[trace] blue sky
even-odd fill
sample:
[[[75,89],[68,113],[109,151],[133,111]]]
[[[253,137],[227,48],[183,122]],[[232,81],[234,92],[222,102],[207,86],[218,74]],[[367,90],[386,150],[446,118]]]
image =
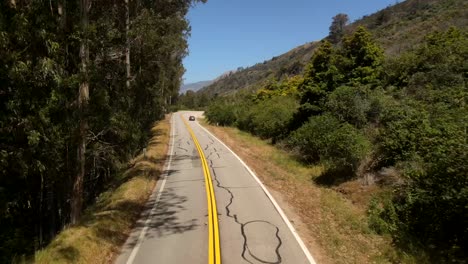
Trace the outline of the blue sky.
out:
[[[339,13],[346,13],[352,21],[396,3],[396,0],[208,0],[207,4],[198,4],[190,10],[188,16],[192,29],[189,41],[189,54],[184,61],[186,72],[184,76],[184,84],[213,79],[225,72],[240,67],[250,66],[286,52],[295,47],[314,40],[319,40],[328,35],[328,31],[333,16]]]

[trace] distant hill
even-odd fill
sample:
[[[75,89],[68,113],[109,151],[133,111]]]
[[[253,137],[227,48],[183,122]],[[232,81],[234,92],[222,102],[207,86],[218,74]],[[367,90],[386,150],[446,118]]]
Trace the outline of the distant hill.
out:
[[[185,84],[181,86],[180,91],[181,94],[186,92],[190,90],[194,91],[195,92],[213,83],[214,80],[210,80],[208,81],[202,81],[194,83]]]
[[[199,90],[212,84],[213,83],[218,81],[222,79],[230,76],[236,72],[238,71],[236,70],[231,70],[223,73],[219,76],[213,80],[196,82],[196,83],[183,84],[179,92],[182,94],[190,90],[195,92]]]
[[[377,40],[384,48],[387,55],[396,55],[407,50],[421,41],[426,34],[437,30],[445,30],[453,25],[463,30],[468,28],[468,1],[464,0],[407,0],[379,11],[356,21],[346,27],[346,32],[351,32],[358,26],[362,25],[369,29]],[[240,90],[257,90],[262,84],[271,79],[281,79],[287,76],[300,74],[310,59],[319,42],[310,42],[295,48],[284,54],[235,72],[205,87],[199,91],[211,95],[225,95],[234,93]]]

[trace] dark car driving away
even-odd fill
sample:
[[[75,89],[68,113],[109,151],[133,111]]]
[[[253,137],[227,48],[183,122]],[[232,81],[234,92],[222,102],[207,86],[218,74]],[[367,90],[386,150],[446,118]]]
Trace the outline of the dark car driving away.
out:
[[[195,116],[190,116],[189,119],[189,121],[195,121]]]

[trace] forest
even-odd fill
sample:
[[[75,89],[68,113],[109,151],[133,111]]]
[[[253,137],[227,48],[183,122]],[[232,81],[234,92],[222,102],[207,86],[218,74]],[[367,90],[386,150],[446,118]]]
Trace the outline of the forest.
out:
[[[451,28],[426,34],[421,42],[397,56],[386,56],[383,49],[368,30],[361,25],[348,34],[336,29],[336,23],[330,27],[330,36],[321,42],[307,65],[303,74],[290,76],[282,79],[271,79],[255,92],[242,91],[226,96],[214,96],[214,101],[207,106],[206,117],[210,123],[221,126],[234,126],[266,140],[293,155],[304,164],[321,164],[326,170],[312,181],[321,186],[332,186],[357,178],[363,178],[385,190],[374,197],[368,206],[368,226],[377,234],[391,236],[394,244],[405,252],[424,251],[432,263],[463,262],[468,256],[468,166],[468,126],[467,87],[468,35],[465,29]]]
[[[172,101],[177,97],[184,69],[181,61],[187,54],[187,38],[190,32],[189,24],[185,16],[192,5],[199,1],[184,0],[168,1],[152,0],[120,1],[108,0],[102,1],[80,0],[75,1],[57,0],[46,1],[28,0],[0,1],[0,241],[0,263],[9,263],[18,256],[30,255],[47,245],[55,235],[68,225],[78,223],[85,208],[94,202],[101,192],[107,189],[114,178],[127,164],[128,160],[140,152],[149,137],[152,124],[165,116]]]

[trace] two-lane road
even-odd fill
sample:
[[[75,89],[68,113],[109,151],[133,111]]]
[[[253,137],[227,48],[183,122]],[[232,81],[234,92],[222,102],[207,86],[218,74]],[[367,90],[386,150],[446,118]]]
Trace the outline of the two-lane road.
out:
[[[267,190],[240,159],[222,143],[202,127],[195,121],[188,121],[189,115],[200,116],[202,112],[178,112],[172,116],[172,124],[169,160],[163,177],[159,182],[148,204],[148,208],[143,218],[139,222],[124,246],[120,255],[115,262],[119,264],[136,263],[165,263],[169,264],[198,263],[233,263],[290,263],[294,264],[315,263],[291,225]],[[216,204],[219,228],[210,219],[210,200]],[[215,232],[219,232],[219,246],[215,241]],[[210,196],[210,185],[214,193]]]

